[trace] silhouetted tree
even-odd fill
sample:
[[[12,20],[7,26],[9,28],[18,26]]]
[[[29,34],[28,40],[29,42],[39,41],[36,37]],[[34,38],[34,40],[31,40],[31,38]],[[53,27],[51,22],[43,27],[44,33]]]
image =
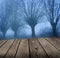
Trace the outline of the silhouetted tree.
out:
[[[24,0],[21,0],[25,3],[23,3],[24,7],[24,10],[25,16],[24,16],[27,23],[31,26],[32,30],[32,37],[35,37],[35,32],[34,28],[37,23],[38,19],[42,17],[44,14],[44,12],[42,8],[40,7],[44,4],[41,3],[41,0],[31,0],[29,1],[27,0],[27,2],[24,2]],[[41,8],[41,9],[40,10],[40,8]],[[42,10],[42,11],[41,12],[41,10]]]
[[[20,20],[19,22],[17,16],[18,4],[18,0],[13,0],[12,3],[12,13],[11,14],[12,18],[10,19],[11,27],[14,31],[15,33],[15,38],[16,36],[19,25]]]
[[[54,1],[56,0],[48,0],[46,1],[44,0],[44,4],[47,16],[51,25],[53,29],[53,36],[57,36],[56,29],[57,24],[59,20],[60,15],[59,12],[60,8],[60,4],[58,4]],[[57,9],[56,6],[56,5],[58,5]]]
[[[2,14],[0,14],[1,21],[0,26],[0,28],[3,33],[5,38],[5,34],[8,27],[7,27],[9,19],[8,19],[11,13],[11,9],[12,11],[11,6],[10,4],[9,6],[9,0],[7,0],[3,3],[2,3],[0,12],[1,10]]]

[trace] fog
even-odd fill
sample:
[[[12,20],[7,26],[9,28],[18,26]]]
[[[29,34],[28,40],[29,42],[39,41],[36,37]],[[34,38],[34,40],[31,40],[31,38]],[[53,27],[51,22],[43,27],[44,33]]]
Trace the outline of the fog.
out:
[[[9,39],[14,38],[33,38],[38,37],[36,38],[41,37],[59,37],[60,35],[60,0],[0,0],[0,39],[4,39],[8,38],[6,39],[11,38]]]

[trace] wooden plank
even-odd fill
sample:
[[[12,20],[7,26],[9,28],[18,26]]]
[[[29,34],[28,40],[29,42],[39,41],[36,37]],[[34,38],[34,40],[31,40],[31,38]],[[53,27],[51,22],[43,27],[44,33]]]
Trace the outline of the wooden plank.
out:
[[[60,52],[53,46],[47,41],[44,39],[38,39],[41,44],[44,48],[49,57],[50,58],[60,58]]]
[[[8,40],[0,49],[0,58],[4,57],[4,55],[5,55],[12,44],[14,40]]]
[[[19,46],[18,51],[16,55],[16,58],[29,58],[29,52],[28,41],[27,39],[23,39],[22,41],[21,39],[21,42]]]
[[[0,40],[0,44],[4,41],[6,40]]]
[[[54,47],[60,51],[60,39],[54,38],[56,39],[46,39],[47,41],[51,43]]]
[[[8,41],[6,40],[1,40],[0,43],[0,48]]]
[[[14,58],[17,50],[18,48],[18,46],[20,42],[20,40],[15,40],[13,44],[9,50],[6,56],[4,57],[9,58]]]
[[[31,55],[29,56],[32,58],[47,58],[47,56],[45,52],[39,43],[37,39],[32,39],[30,40],[29,40],[30,52]]]

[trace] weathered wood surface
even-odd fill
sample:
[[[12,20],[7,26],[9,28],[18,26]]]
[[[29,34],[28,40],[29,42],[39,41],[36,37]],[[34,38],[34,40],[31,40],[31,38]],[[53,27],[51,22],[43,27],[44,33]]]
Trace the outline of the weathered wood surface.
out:
[[[0,58],[60,58],[60,38],[41,38],[39,39],[24,39],[18,40],[20,39],[12,40],[0,40]]]

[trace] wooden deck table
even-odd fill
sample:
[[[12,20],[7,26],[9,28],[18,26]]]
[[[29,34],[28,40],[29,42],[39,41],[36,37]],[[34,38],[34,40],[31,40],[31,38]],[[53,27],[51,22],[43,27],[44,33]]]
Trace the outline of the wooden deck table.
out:
[[[60,58],[60,38],[37,38],[35,39],[22,39],[8,40],[0,40],[0,58]]]

